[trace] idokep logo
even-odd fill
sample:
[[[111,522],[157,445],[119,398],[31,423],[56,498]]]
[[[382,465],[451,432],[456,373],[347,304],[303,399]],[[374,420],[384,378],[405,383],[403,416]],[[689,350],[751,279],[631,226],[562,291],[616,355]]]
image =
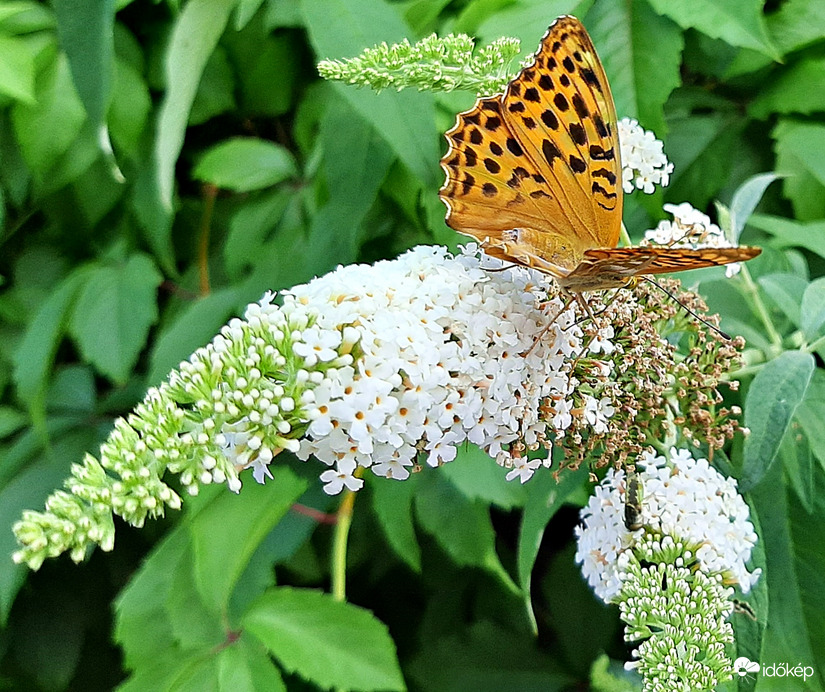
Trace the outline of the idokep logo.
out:
[[[760,664],[757,662],[751,661],[746,657],[740,657],[735,660],[733,664],[734,672],[741,677],[743,677],[750,673],[758,673],[760,670]]]
[[[805,666],[800,663],[795,665],[786,663],[772,663],[762,666],[757,662],[751,661],[745,657],[740,657],[735,660],[733,664],[733,670],[738,676],[743,677],[749,674],[756,674],[758,673],[767,678],[780,678],[799,679],[805,681],[814,675],[814,670],[812,666]]]

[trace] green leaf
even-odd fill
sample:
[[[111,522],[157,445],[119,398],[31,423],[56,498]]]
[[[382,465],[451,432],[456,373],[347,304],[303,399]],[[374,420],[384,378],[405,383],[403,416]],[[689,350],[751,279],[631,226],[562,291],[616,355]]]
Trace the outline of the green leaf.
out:
[[[758,214],[754,214],[748,221],[748,225],[767,233],[773,236],[772,246],[780,248],[799,247],[807,249],[825,259],[825,221],[804,223],[780,217]]]
[[[267,534],[280,520],[307,487],[307,481],[300,479],[284,466],[272,469],[273,479],[265,485],[258,485],[250,476],[240,496],[224,491],[196,514],[189,523],[195,558],[195,579],[198,590],[206,605],[215,612],[223,612],[230,599],[234,587],[256,549]]]
[[[423,641],[419,652],[411,664],[410,671],[416,685],[412,688],[434,692],[451,692],[455,690],[471,690],[475,692],[500,692],[506,690],[517,690],[521,692],[560,692],[574,686],[573,677],[561,669],[558,661],[537,645],[535,637],[491,622],[482,621],[456,633],[448,632],[438,637],[428,637]]]
[[[422,481],[416,499],[416,515],[420,524],[443,548],[457,565],[480,567],[499,576],[503,584],[514,592],[518,590],[501,564],[495,550],[495,535],[486,503],[467,500],[447,479],[432,474]]]
[[[364,230],[362,223],[375,200],[393,161],[392,152],[373,125],[363,119],[341,99],[334,99],[322,118],[319,141],[324,148],[323,168],[329,190],[329,198],[312,220],[309,241],[309,256],[312,260],[309,265],[313,272],[319,274],[329,270],[331,258],[336,263],[347,263],[355,261]]]
[[[421,551],[416,536],[413,518],[413,501],[418,485],[416,476],[403,481],[396,481],[388,479],[377,479],[371,483],[371,498],[374,511],[379,524],[389,544],[400,558],[415,572],[421,572]]]
[[[524,510],[519,534],[518,549],[518,571],[519,583],[524,593],[529,595],[531,588],[531,577],[533,568],[547,524],[556,513],[567,501],[571,493],[579,489],[587,482],[589,471],[585,464],[575,471],[563,470],[558,483],[551,472],[540,472],[527,484],[528,500]]]
[[[825,540],[822,528],[825,524],[821,499],[817,496],[817,509],[814,515],[808,514],[783,481],[781,466],[777,464],[768,471],[763,482],[753,489],[751,494],[758,516],[766,558],[766,568],[762,578],[767,579],[769,595],[769,625],[766,629],[761,655],[763,661],[815,661],[814,651],[821,651],[821,647],[812,636],[812,627],[821,632],[822,626],[816,623],[818,615],[809,620],[805,615],[805,609],[812,607],[805,602],[811,597],[818,598],[823,596],[821,570],[825,570],[820,543]],[[800,573],[803,569],[808,573],[805,580]]]
[[[593,4],[592,0],[524,0],[517,3],[504,1],[471,3],[466,6],[458,20],[455,30],[479,37],[477,44],[488,43],[497,38],[504,36],[519,38],[521,44],[521,52],[524,56],[536,50],[542,37],[551,21],[557,16],[568,14],[583,18]],[[518,66],[513,64],[513,74],[518,70]]]
[[[61,54],[38,74],[36,81],[36,104],[30,105],[18,102],[12,108],[12,120],[17,138],[24,158],[36,176],[42,179],[76,140],[86,117],[85,110],[75,91],[66,57]]]
[[[250,645],[247,641],[248,637],[243,637],[231,646],[225,647],[217,654],[217,688],[223,692],[256,692],[263,690],[270,692],[286,692],[287,688],[279,670],[274,664],[268,655],[257,646]]]
[[[775,180],[782,176],[775,173],[763,173],[751,177],[741,184],[733,195],[729,211],[730,226],[725,229],[728,240],[738,245],[740,235],[756,207],[762,198],[767,187]]]
[[[147,122],[151,106],[151,99],[147,85],[142,76],[134,67],[124,61],[116,62],[116,79],[108,116],[112,139],[119,149],[132,156],[140,154],[141,137]]]
[[[21,429],[26,423],[28,419],[24,413],[10,406],[0,406],[0,439],[6,438]]]
[[[230,15],[236,4],[236,0],[190,0],[184,6],[176,22],[165,58],[165,70],[167,90],[158,118],[155,152],[159,196],[164,208],[172,209],[175,167],[182,145],[190,112],[204,68],[228,22]]]
[[[771,134],[776,142],[777,160],[776,168],[787,175],[783,183],[784,195],[791,200],[797,218],[803,221],[818,220],[825,216],[825,125],[814,122],[797,122],[786,119],[781,119]]]
[[[395,647],[386,627],[369,612],[349,604],[334,601],[331,597],[319,592],[287,588],[275,588],[253,603],[243,620],[244,630],[257,637],[285,670],[296,673],[320,686],[364,690],[404,690],[405,686],[396,658]]]
[[[702,209],[715,197],[724,186],[731,172],[730,162],[734,151],[740,146],[739,135],[745,123],[735,114],[724,112],[716,112],[710,115],[680,115],[668,119],[667,155],[674,165],[671,182],[665,193],[668,201],[676,203],[689,199],[696,208]]]
[[[75,86],[91,122],[96,129],[103,124],[111,93],[114,65],[114,47],[113,34],[115,7],[115,0],[98,0],[91,2],[77,3],[70,0],[53,0],[60,43],[68,58]]]
[[[234,213],[229,222],[229,230],[222,247],[226,271],[234,281],[239,281],[248,275],[249,270],[257,265],[261,260],[262,252],[268,238],[274,233],[290,202],[294,197],[288,190],[276,188],[249,200]]]
[[[636,117],[644,127],[651,129],[662,139],[665,134],[664,105],[669,95],[681,82],[680,72],[681,54],[684,44],[682,33],[674,22],[653,12],[648,3],[642,0],[634,0],[628,3],[596,3],[586,18],[594,44],[608,74],[619,117]]]
[[[775,305],[781,310],[796,327],[800,327],[800,306],[803,295],[808,285],[807,280],[797,275],[786,273],[775,273],[759,277],[758,282],[760,286],[770,298]]]
[[[825,24],[825,5],[819,0],[786,0],[779,5],[777,11],[767,16],[766,20],[769,32],[776,44],[784,55],[822,39],[822,28]]]
[[[764,119],[775,113],[785,114],[794,113],[809,114],[825,110],[825,58],[807,58],[780,72],[775,79],[766,80],[765,87],[756,97],[750,105],[749,112],[755,118]]]
[[[294,158],[288,150],[274,143],[254,138],[233,138],[222,142],[212,147],[204,153],[194,168],[192,175],[196,179],[211,183],[219,187],[239,192],[245,192],[266,188],[298,175]]]
[[[87,280],[89,272],[85,267],[76,270],[57,285],[54,291],[40,307],[28,325],[23,338],[13,356],[14,369],[13,376],[20,399],[32,406],[44,393],[46,380],[49,374],[55,354],[69,322],[69,317],[78,294]]]
[[[92,442],[93,432],[86,427],[76,430],[69,428],[68,433],[55,434],[50,442],[64,454],[55,456],[40,446],[27,445],[30,452],[24,460],[25,467],[12,477],[0,479],[0,526],[6,527],[0,534],[0,553],[8,558],[0,563],[0,622],[6,625],[16,594],[26,580],[27,568],[22,565],[15,565],[8,557],[18,547],[10,528],[20,517],[24,510],[42,508],[46,499],[64,480],[68,472],[68,460],[79,459]],[[12,463],[11,455],[6,447],[2,450],[4,467]],[[72,425],[77,426],[76,420]],[[12,470],[4,468],[6,472]]]
[[[0,93],[29,105],[35,105],[35,66],[34,57],[27,41],[13,37],[0,36]]]
[[[406,90],[401,92],[385,91],[379,94],[336,84],[334,87],[364,119],[370,122],[403,163],[422,181],[432,187],[436,186],[440,178],[437,162],[439,158],[438,139],[433,136],[434,113],[432,95]],[[385,42],[397,42],[406,36],[407,31],[395,10],[383,0],[329,0],[323,3],[312,0],[303,0],[301,7],[311,41],[319,58],[345,58],[357,55],[366,47]]]
[[[171,595],[175,576],[183,559],[192,555],[189,549],[189,535],[184,527],[178,527],[166,535],[153,549],[116,600],[114,638],[123,648],[126,667],[130,669],[146,669],[154,665],[163,654],[176,646],[166,604]]]
[[[745,403],[745,426],[751,431],[745,441],[743,453],[743,466],[740,477],[740,488],[744,493],[759,484],[772,464],[796,408],[803,398],[815,368],[814,358],[809,354],[796,351],[787,351],[761,369],[749,387]]]
[[[231,316],[235,314],[238,302],[238,293],[236,289],[225,289],[210,294],[191,303],[160,334],[154,342],[151,354],[148,382],[153,385],[161,382],[168,374],[193,352],[210,341]]]
[[[768,35],[762,13],[762,2],[758,0],[651,0],[651,5],[656,12],[669,17],[685,29],[694,28],[711,37],[721,39],[730,45],[754,49],[776,60],[780,57],[777,49]]]
[[[441,468],[441,472],[457,490],[470,500],[481,500],[486,503],[493,504],[505,510],[511,510],[524,504],[529,494],[529,488],[515,480],[506,481],[506,472],[485,452],[475,445],[468,444],[459,449],[455,460]]]
[[[822,335],[825,322],[825,276],[815,280],[808,285],[802,298],[800,309],[800,326],[806,338],[810,342]]]
[[[70,331],[86,359],[102,373],[119,383],[125,382],[145,342],[150,327],[157,319],[157,289],[163,278],[150,258],[142,254],[133,254],[124,263],[114,266],[97,265],[90,270],[88,279],[79,295],[71,320]]]

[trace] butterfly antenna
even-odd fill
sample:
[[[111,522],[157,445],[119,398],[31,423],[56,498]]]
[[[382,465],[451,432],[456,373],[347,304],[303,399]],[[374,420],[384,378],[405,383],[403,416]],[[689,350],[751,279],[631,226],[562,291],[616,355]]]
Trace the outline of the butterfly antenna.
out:
[[[658,288],[671,298],[678,305],[700,322],[721,336],[725,340],[730,341],[731,337],[728,334],[709,322],[683,303],[670,291],[653,279],[648,276],[643,275],[640,277]]]

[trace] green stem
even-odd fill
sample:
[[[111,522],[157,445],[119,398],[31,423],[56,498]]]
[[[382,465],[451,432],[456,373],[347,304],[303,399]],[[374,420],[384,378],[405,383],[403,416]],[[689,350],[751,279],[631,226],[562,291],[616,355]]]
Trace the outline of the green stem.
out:
[[[334,600],[342,602],[346,601],[346,562],[348,539],[356,493],[347,489],[337,513],[337,518],[334,535],[331,572],[332,586],[332,595]],[[361,477],[362,467],[358,467],[353,475]]]
[[[761,298],[758,287],[752,278],[749,271],[746,266],[742,265],[739,276],[741,277],[745,291],[751,300],[753,305],[765,328],[775,352],[778,353],[782,351],[782,338],[772,321],[767,308]]]
[[[623,222],[620,229],[620,239],[623,246],[631,246],[632,242],[629,236],[629,234]]]

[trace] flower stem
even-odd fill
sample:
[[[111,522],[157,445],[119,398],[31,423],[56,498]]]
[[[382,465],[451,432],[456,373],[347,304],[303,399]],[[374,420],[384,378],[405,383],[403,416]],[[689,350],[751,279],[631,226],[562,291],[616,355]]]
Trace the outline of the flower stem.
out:
[[[758,287],[753,280],[747,267],[743,265],[739,275],[742,279],[745,291],[750,298],[756,311],[764,325],[772,345],[777,354],[782,351],[782,338],[775,326],[764,303],[761,298]]]
[[[347,489],[337,513],[337,521],[335,527],[332,557],[332,595],[334,600],[342,602],[346,601],[346,558],[348,539],[356,493]],[[360,478],[364,467],[358,467],[353,475]]]

